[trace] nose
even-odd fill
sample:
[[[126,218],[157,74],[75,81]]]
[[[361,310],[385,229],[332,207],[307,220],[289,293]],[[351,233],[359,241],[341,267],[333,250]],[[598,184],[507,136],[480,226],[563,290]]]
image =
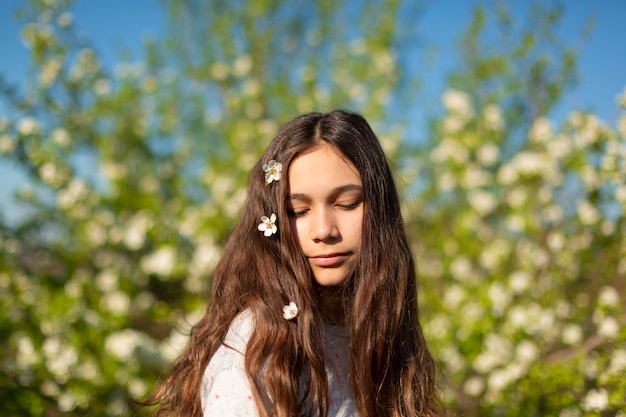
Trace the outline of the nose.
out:
[[[331,241],[336,240],[339,236],[339,229],[338,229],[335,217],[330,209],[318,209],[313,218],[313,222],[311,225],[311,236],[312,240],[317,242],[324,241]]]

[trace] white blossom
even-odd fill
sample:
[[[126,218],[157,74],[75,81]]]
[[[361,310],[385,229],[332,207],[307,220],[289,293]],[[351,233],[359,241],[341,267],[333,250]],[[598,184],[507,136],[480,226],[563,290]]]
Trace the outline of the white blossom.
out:
[[[7,134],[2,134],[4,135],[0,135],[0,153],[3,154],[8,154],[14,151],[15,147],[15,143],[11,137]]]
[[[493,130],[502,130],[504,126],[504,121],[500,107],[494,104],[490,104],[485,107],[483,112],[483,116],[487,127]]]
[[[599,215],[597,209],[587,200],[583,200],[578,203],[577,211],[578,217],[583,225],[592,225],[596,223],[599,219]]]
[[[611,356],[611,360],[608,371],[612,374],[617,375],[626,373],[626,349],[622,349],[618,349],[614,350]]]
[[[506,196],[506,200],[509,206],[513,208],[518,208],[522,206],[526,201],[528,196],[527,189],[521,186],[517,186],[510,189]]]
[[[496,208],[498,200],[489,192],[483,190],[475,189],[468,192],[468,199],[473,209],[481,216],[485,216],[492,212]]]
[[[111,91],[111,84],[109,80],[102,78],[98,78],[93,84],[93,90],[96,95],[100,96],[104,96],[108,95]]]
[[[510,301],[510,296],[505,289],[503,285],[498,282],[494,282],[489,288],[488,293],[492,306],[492,309],[495,315],[499,317],[501,316]]]
[[[95,280],[96,288],[103,292],[109,292],[114,290],[118,288],[119,280],[116,271],[112,269],[108,268],[101,271],[96,275]]]
[[[457,256],[452,262],[450,266],[450,271],[454,277],[460,281],[465,281],[470,276],[472,271],[472,267],[471,263],[469,259],[463,256]]]
[[[572,345],[578,345],[582,341],[583,335],[582,329],[578,324],[569,323],[564,326],[561,336],[562,340],[565,344]]]
[[[552,126],[550,120],[544,117],[540,117],[535,119],[529,133],[530,140],[540,143],[546,143],[553,136],[552,130]]]
[[[144,210],[140,211],[132,217],[124,229],[123,241],[127,248],[133,250],[137,250],[143,246],[146,238],[146,233],[153,227],[154,221],[151,214]]]
[[[485,166],[490,166],[496,163],[500,156],[500,150],[496,145],[492,144],[486,144],[482,146],[477,150],[477,158],[479,162]]]
[[[619,324],[615,318],[611,317],[606,317],[598,323],[597,330],[598,334],[610,340],[614,340],[618,337],[621,328]]]
[[[518,343],[516,347],[516,356],[519,361],[524,364],[529,364],[533,362],[538,356],[539,350],[535,342],[527,339]]]
[[[458,90],[450,89],[443,94],[442,101],[447,110],[465,116],[471,116],[472,112],[471,98],[467,93]]]
[[[492,180],[492,177],[490,173],[474,165],[470,165],[466,170],[463,176],[463,186],[469,189],[486,186],[490,184]]]
[[[131,329],[126,329],[115,333],[114,333],[106,337],[104,344],[105,351],[123,362],[129,361],[133,356],[136,350],[141,344],[144,338],[138,331]]]
[[[176,262],[176,251],[174,247],[170,246],[163,246],[155,251],[142,257],[140,261],[140,265],[143,272],[147,274],[155,274],[161,277],[167,277],[173,272]]]
[[[525,290],[529,287],[532,278],[528,272],[519,270],[516,270],[510,274],[509,279],[509,284],[511,288],[515,293],[519,293]]]
[[[76,408],[76,400],[73,394],[69,391],[65,391],[60,394],[57,400],[57,404],[60,411],[64,413],[68,413]]]
[[[589,391],[583,401],[582,406],[586,411],[601,411],[606,409],[608,405],[608,392],[603,388],[599,388],[597,389],[593,389]]]
[[[16,354],[15,359],[18,369],[22,370],[26,370],[30,368],[34,365],[38,363],[40,359],[38,354],[35,350],[34,345],[31,339],[23,333],[20,332],[16,334],[17,342],[17,350]]]
[[[444,304],[450,308],[456,308],[465,297],[466,293],[462,286],[458,285],[450,285],[446,291],[444,297]]]
[[[62,61],[56,57],[56,59],[52,58],[47,61],[41,66],[40,79],[42,85],[46,87],[52,84],[57,78],[60,71],[62,67]]]
[[[72,24],[73,20],[73,15],[69,12],[62,12],[57,19],[57,21],[58,25],[62,28],[66,28],[70,26]]]
[[[70,140],[70,136],[68,131],[64,128],[58,128],[54,129],[51,135],[52,140],[57,144],[63,147],[67,146],[69,144]]]
[[[500,167],[497,174],[497,178],[498,182],[504,185],[510,185],[518,179],[518,174],[514,166],[510,164],[505,164]]]
[[[222,62],[217,62],[211,66],[210,71],[211,75],[214,79],[218,81],[222,81],[226,79],[228,76],[229,70],[227,66]]]
[[[517,171],[522,174],[531,175],[539,174],[544,171],[546,165],[546,161],[544,157],[540,154],[536,152],[530,151],[520,151],[515,157],[513,161],[514,166]]]
[[[281,176],[282,167],[282,163],[278,162],[274,160],[270,160],[267,164],[263,164],[262,168],[265,173],[265,183],[268,184],[273,183],[271,182],[280,180]]]
[[[39,131],[39,127],[37,122],[34,118],[29,116],[22,119],[18,121],[17,125],[17,129],[20,134],[25,136],[34,134]]]
[[[100,307],[105,311],[117,316],[121,316],[128,315],[131,302],[129,296],[124,292],[119,290],[115,290],[104,294],[100,301]]]
[[[75,205],[80,201],[86,197],[88,193],[88,186],[81,180],[77,178],[73,178],[70,182],[67,187],[60,190],[57,195],[57,204],[59,208],[65,209],[69,209]]]
[[[249,54],[242,54],[236,58],[233,64],[233,75],[240,77],[247,74],[251,70],[252,66],[252,60]]]
[[[257,226],[258,230],[264,233],[264,236],[268,237],[276,233],[278,229],[277,230],[276,219],[277,219],[276,214],[272,213],[270,217],[264,216],[261,217],[261,223]]]
[[[464,383],[463,387],[463,391],[467,394],[471,396],[477,397],[484,391],[485,387],[484,379],[476,375],[471,377]]]
[[[608,286],[603,286],[600,290],[598,297],[598,304],[602,306],[615,307],[619,306],[620,302],[620,297],[618,292],[615,287],[606,285]]]

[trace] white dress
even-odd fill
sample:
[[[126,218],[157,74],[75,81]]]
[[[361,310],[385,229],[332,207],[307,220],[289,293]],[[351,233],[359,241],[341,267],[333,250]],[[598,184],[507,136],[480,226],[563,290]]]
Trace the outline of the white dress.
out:
[[[252,331],[253,317],[251,311],[247,310],[236,317],[231,325],[223,343],[210,361],[204,373],[201,389],[202,408],[204,417],[245,416],[258,416],[248,380],[245,371],[244,357],[247,343]],[[329,379],[329,417],[351,417],[357,415],[349,379],[348,339],[344,327],[323,325],[326,362],[325,368]]]

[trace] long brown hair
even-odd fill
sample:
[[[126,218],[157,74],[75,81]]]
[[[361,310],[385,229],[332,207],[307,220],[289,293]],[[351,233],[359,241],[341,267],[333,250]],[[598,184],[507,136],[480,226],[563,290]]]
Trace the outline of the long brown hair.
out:
[[[364,215],[360,256],[354,272],[341,288],[347,327],[350,339],[350,374],[355,403],[360,416],[436,416],[442,414],[435,379],[435,363],[427,348],[419,321],[415,266],[405,234],[397,191],[387,161],[377,138],[366,121],[359,115],[344,111],[335,111],[328,113],[311,113],[296,118],[282,128],[252,170],[248,182],[246,203],[214,274],[211,295],[205,315],[193,329],[189,344],[166,378],[146,403],[158,406],[157,416],[201,416],[200,386],[205,368],[223,340],[233,319],[244,310],[250,310],[255,317],[253,330],[246,349],[245,366],[260,416],[293,416],[305,406],[323,417],[327,416],[329,395],[322,340],[323,313],[318,306],[318,292],[309,266],[290,231],[285,201],[289,166],[294,157],[323,143],[335,148],[354,164],[360,174],[363,186]],[[268,239],[256,229],[261,216],[277,213],[279,232]],[[283,178],[277,183],[265,184],[262,166],[272,160],[283,163]],[[301,310],[295,321],[285,321],[282,316],[282,306],[294,300]],[[270,409],[266,408],[268,397],[272,399]],[[301,393],[302,386],[308,386],[307,392]]]

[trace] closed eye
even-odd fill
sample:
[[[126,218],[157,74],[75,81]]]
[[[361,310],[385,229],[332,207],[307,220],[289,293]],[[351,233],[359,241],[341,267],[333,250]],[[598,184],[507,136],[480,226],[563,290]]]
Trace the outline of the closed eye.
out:
[[[287,213],[289,217],[296,218],[304,216],[309,210],[310,209],[305,209],[301,210],[287,210]]]
[[[361,201],[360,200],[353,203],[345,204],[338,204],[339,207],[345,210],[352,210],[357,208],[361,203]]]

